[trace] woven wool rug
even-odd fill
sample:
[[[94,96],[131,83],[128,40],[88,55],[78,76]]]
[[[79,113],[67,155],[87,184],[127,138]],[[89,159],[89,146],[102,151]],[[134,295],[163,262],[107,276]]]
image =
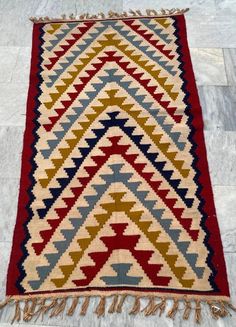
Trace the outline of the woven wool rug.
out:
[[[103,14],[57,19],[34,19],[32,57],[23,152],[18,212],[7,279],[7,297],[1,307],[14,300],[16,309],[13,321],[23,319],[28,321],[48,312],[50,316],[56,316],[65,310],[71,316],[78,307],[82,316],[86,313],[90,296],[100,296],[95,312],[100,317],[106,312],[121,312],[127,294],[134,297],[134,304],[129,311],[133,314],[143,311],[145,315],[164,313],[167,298],[173,300],[173,304],[167,315],[172,319],[179,310],[186,320],[193,308],[197,322],[201,321],[201,304],[206,301],[214,318],[223,317],[229,313],[229,292],[225,264],[209,175],[203,132],[203,121],[188,48],[184,16],[181,10],[160,11],[150,10],[145,14],[133,11],[119,15],[110,11],[108,19]],[[139,305],[141,297],[148,297],[146,308]],[[107,306],[110,296],[111,304]]]

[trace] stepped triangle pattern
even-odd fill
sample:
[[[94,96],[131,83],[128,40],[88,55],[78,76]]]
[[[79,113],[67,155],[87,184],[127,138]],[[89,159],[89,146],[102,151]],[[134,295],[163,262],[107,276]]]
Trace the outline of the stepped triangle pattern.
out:
[[[139,17],[73,21],[68,23],[62,21],[38,24],[34,30],[35,36],[32,65],[32,78],[25,140],[17,222],[13,244],[13,253],[9,268],[11,280],[8,284],[8,295],[71,293],[96,295],[112,291],[142,294],[151,293],[159,296],[172,293],[184,295],[227,295],[227,281],[225,277],[222,250],[206,159],[200,106],[198,100],[185,38],[182,15],[167,17]]]

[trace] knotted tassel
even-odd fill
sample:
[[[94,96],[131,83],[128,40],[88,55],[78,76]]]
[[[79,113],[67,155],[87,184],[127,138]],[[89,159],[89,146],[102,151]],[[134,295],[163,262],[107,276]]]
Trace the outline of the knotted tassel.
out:
[[[195,300],[196,305],[195,306],[195,320],[197,324],[200,324],[201,320],[201,307],[200,300]]]
[[[178,310],[179,306],[179,301],[178,299],[174,299],[173,305],[171,309],[168,311],[167,316],[168,317],[172,319],[174,319],[175,316]]]
[[[225,317],[229,315],[231,315],[229,311],[228,311],[224,302],[222,301],[220,301],[221,312],[220,313],[220,317]]]
[[[206,303],[208,303],[210,310],[211,313],[213,318],[217,320],[218,319],[221,317],[222,318],[228,315],[229,313],[225,306],[222,302],[218,303],[213,302],[209,301]]]
[[[118,303],[118,299],[119,299],[118,295],[114,295],[113,300],[109,308],[108,313],[112,313],[116,312],[117,305]]]
[[[100,300],[94,312],[95,313],[96,313],[98,317],[104,316],[105,312],[105,308],[106,300],[105,296],[101,296],[100,299]]]
[[[220,308],[213,303],[214,302],[208,301],[207,302],[207,303],[209,306],[212,317],[217,320],[219,318],[219,314]]]
[[[37,298],[33,298],[35,299],[30,299],[25,301],[25,306],[23,312],[23,320],[26,322],[30,321],[35,314],[35,310],[37,305],[37,300],[38,302]]]
[[[72,303],[70,307],[67,312],[68,317],[69,316],[72,316],[73,315],[76,308],[78,304],[79,299],[78,297],[74,297],[72,301]]]
[[[188,320],[190,315],[191,310],[192,308],[191,309],[191,304],[189,300],[185,299],[185,307],[183,315],[183,319],[186,320]]]
[[[21,319],[21,313],[20,302],[19,300],[15,300],[15,314],[11,322],[12,325],[15,321],[19,322]]]
[[[80,315],[83,316],[86,314],[89,304],[90,300],[90,297],[88,296],[86,297],[85,298],[81,308]]]
[[[136,313],[140,312],[141,303],[140,302],[140,298],[141,297],[137,296],[136,295],[135,300],[133,307],[129,313],[130,314],[138,314]]]
[[[149,299],[149,301],[147,305],[142,311],[143,313],[144,311],[144,315],[147,316],[152,315],[156,307],[155,301],[155,297],[154,296],[150,296]]]
[[[119,303],[117,304],[116,311],[117,313],[121,313],[122,311],[123,304],[127,296],[126,294],[123,294],[120,299]]]

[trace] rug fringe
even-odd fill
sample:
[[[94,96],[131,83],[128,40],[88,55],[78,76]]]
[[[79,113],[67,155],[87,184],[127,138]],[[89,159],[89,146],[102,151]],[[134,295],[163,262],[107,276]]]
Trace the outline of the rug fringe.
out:
[[[140,17],[144,17],[148,16],[163,17],[183,14],[190,10],[188,9],[190,8],[178,9],[180,8],[163,9],[163,8],[159,10],[151,9],[146,9],[145,11],[135,10],[124,11],[120,13],[115,12],[113,11],[109,11],[106,15],[102,12],[101,12],[97,14],[92,14],[86,13],[79,15],[70,14],[68,16],[64,14],[59,17],[55,18],[51,18],[47,16],[43,17],[30,17],[29,19],[34,23],[40,23],[65,22],[63,21],[70,22],[87,20],[91,20],[112,19],[117,18]]]
[[[132,308],[129,313],[130,314],[138,314],[136,313],[140,312],[141,305],[140,300],[140,296],[135,296],[135,299],[134,304]]]
[[[67,312],[68,317],[69,316],[73,316],[73,315],[75,311],[79,301],[79,297],[74,297],[72,301],[72,303],[70,307]]]
[[[89,305],[90,299],[90,297],[89,296],[85,297],[85,298],[81,308],[80,315],[82,316],[86,315],[87,310]]]
[[[191,299],[186,296],[182,298],[176,297],[163,297],[158,301],[156,296],[152,295],[148,296],[135,295],[134,297],[134,303],[128,314],[135,315],[142,312],[145,316],[156,315],[162,316],[166,309],[166,304],[168,299],[173,301],[172,306],[169,310],[166,315],[169,318],[174,319],[177,313],[183,311],[182,320],[188,320],[192,311],[194,314],[196,324],[200,324],[202,319],[201,312],[201,306],[205,303],[209,308],[209,312],[213,319],[223,318],[227,316],[231,316],[231,311],[236,311],[236,308],[230,303],[224,300],[218,299],[207,300],[199,299]],[[15,308],[15,312],[13,317],[11,323],[23,321],[28,322],[32,320],[37,321],[40,316],[42,321],[47,313],[49,318],[56,317],[65,312],[67,316],[73,316],[78,306],[80,297],[78,296],[61,296],[57,298],[44,298],[30,297],[30,296],[24,299],[8,297],[2,302],[0,302],[0,309],[4,310],[5,307],[13,301]],[[111,314],[116,313],[121,313],[124,302],[129,294],[114,294],[112,296],[110,305],[108,308],[107,312]],[[98,318],[104,316],[106,312],[107,300],[110,296],[101,295],[98,303],[94,311]],[[86,315],[90,302],[90,296],[84,296],[84,299],[81,305],[80,314],[82,316]],[[148,301],[145,307],[141,308],[141,298],[146,298]]]
[[[184,302],[185,307],[184,309],[183,318],[184,320],[188,320],[192,309],[191,304],[191,302],[187,299],[185,299]]]

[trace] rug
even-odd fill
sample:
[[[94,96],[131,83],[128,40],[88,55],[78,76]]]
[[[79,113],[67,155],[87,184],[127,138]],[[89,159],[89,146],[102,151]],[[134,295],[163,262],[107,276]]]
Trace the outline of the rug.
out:
[[[82,316],[87,312],[90,296],[98,296],[99,300],[94,312],[101,317],[107,312],[120,312],[127,296],[134,296],[134,304],[130,311],[131,315],[143,311],[146,316],[164,313],[167,299],[173,300],[173,304],[167,314],[172,319],[180,309],[186,320],[193,309],[197,323],[201,321],[201,304],[206,301],[214,318],[222,317],[229,313],[229,291],[225,264],[209,175],[203,131],[203,121],[187,43],[184,11],[178,10],[162,11],[148,10],[145,14],[135,11],[119,15],[110,11],[108,18],[102,14],[91,16],[87,15],[58,19],[34,18],[32,56],[23,151],[18,211],[7,279],[7,297],[1,307],[14,300],[16,310],[13,321],[23,319],[28,321],[39,315],[47,313],[51,316],[56,316],[65,311],[71,316],[78,307]],[[147,298],[146,306],[142,309],[140,299]]]

